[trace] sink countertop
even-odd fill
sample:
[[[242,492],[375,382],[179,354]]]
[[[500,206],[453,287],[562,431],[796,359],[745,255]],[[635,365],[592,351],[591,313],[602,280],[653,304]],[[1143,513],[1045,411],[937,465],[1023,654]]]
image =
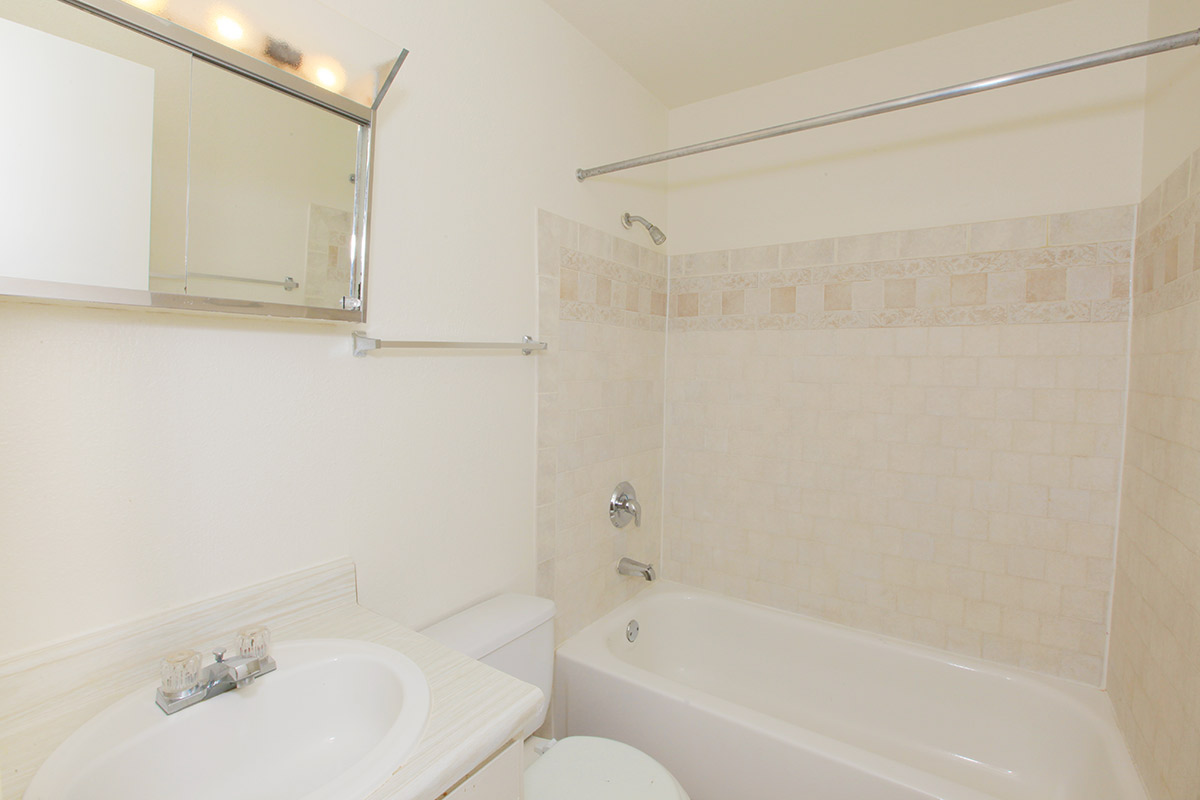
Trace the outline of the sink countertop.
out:
[[[0,659],[0,796],[7,800],[21,798],[41,763],[77,728],[114,702],[157,680],[159,659],[166,653],[184,646],[204,651],[228,643],[236,629],[249,624],[268,624],[276,642],[294,639],[337,638],[366,640],[390,647],[412,659],[427,677],[431,698],[430,716],[420,742],[388,780],[362,800],[434,800],[518,735],[536,713],[542,699],[540,690],[458,653],[398,623],[357,605],[353,563],[345,559],[224,595]]]

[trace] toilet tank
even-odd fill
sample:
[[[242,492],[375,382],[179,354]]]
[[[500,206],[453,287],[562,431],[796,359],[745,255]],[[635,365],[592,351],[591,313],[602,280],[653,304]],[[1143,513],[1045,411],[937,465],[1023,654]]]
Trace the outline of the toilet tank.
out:
[[[552,686],[554,650],[554,624],[555,604],[548,599],[518,594],[504,594],[478,604],[422,630],[422,634],[483,663],[540,688],[544,695],[538,713],[522,736],[527,737],[540,727],[544,720]]]

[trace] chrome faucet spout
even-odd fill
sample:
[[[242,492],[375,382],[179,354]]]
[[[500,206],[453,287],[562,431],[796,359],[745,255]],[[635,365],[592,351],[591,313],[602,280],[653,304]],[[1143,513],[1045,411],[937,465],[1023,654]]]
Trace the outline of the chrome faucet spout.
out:
[[[653,565],[636,561],[627,557],[623,557],[618,564],[617,570],[619,574],[632,577],[640,577],[649,582],[656,580],[656,574]]]

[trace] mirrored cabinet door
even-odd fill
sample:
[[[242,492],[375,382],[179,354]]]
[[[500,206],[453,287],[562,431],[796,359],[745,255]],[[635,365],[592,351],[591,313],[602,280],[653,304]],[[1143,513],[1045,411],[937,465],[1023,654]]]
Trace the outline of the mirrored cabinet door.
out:
[[[356,107],[353,113],[232,70],[212,54],[156,38],[58,0],[5,0],[0,7],[0,74],[23,76],[2,85],[0,99],[11,112],[0,124],[0,233],[10,245],[0,261],[0,295],[359,321],[364,264],[371,109]]]
[[[4,81],[0,99],[8,110],[0,127],[0,174],[4,174],[0,233],[8,244],[0,275],[34,283],[87,285],[120,290],[151,290],[149,275],[160,272],[182,277],[186,238],[189,54],[56,1],[6,0],[0,19],[0,74],[22,78]]]
[[[360,125],[209,64],[198,61],[193,65],[189,175],[187,290],[190,294],[340,309],[343,297],[351,293],[353,228]]]

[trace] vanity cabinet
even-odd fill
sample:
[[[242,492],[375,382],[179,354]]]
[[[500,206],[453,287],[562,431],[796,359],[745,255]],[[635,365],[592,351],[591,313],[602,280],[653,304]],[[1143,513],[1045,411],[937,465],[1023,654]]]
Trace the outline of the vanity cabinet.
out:
[[[511,743],[489,759],[466,777],[454,788],[441,796],[440,800],[523,800],[523,742],[517,741]]]

